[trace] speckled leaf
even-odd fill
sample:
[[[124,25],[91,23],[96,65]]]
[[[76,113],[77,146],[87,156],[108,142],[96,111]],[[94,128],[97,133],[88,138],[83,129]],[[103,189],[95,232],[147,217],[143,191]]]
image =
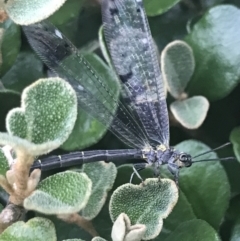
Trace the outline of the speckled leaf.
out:
[[[90,241],[108,241],[100,237],[95,237]]]
[[[123,214],[120,214],[114,223],[112,230],[111,236],[113,241],[141,241],[146,231],[146,226],[141,224],[131,225],[131,223],[129,218],[125,213],[121,213]]]
[[[33,241],[40,241],[44,240],[51,241],[57,241],[55,230],[53,223],[49,220],[44,218],[32,218],[34,219],[30,219],[26,224],[22,221],[17,222],[13,224],[5,230],[3,232],[0,236],[0,240],[3,241]]]
[[[24,88],[31,84],[38,79],[44,77],[43,70],[43,64],[38,57],[34,53],[27,51],[21,51],[17,57],[17,58],[14,64],[10,70],[3,76],[2,81],[3,84],[5,88],[13,90],[17,92],[21,93]]]
[[[42,21],[43,20],[47,18],[60,8],[66,1],[67,0],[57,0],[59,1],[51,0],[20,0],[22,1],[16,0],[9,0],[5,2],[5,7],[6,11],[11,19],[18,24],[23,25],[27,25]]]
[[[69,84],[59,78],[51,78],[47,79],[41,79],[28,87],[23,91],[22,98],[22,104],[21,108],[15,108],[8,113],[6,121],[7,125],[7,129],[10,135],[0,133],[0,142],[5,145],[7,144],[13,147],[23,148],[29,153],[33,155],[41,155],[59,147],[68,137],[72,130],[77,116],[77,100],[75,92]]]
[[[107,127],[103,126],[102,124],[92,117],[79,106],[78,112],[78,116],[73,130],[67,141],[61,147],[66,150],[73,150],[85,148],[94,144],[100,140],[107,130]],[[97,55],[93,54],[86,54],[85,56],[87,60],[91,65],[96,70],[99,75],[103,77],[102,80],[104,84],[108,86],[114,94],[115,98],[117,98],[119,94],[119,83],[115,76],[113,72]],[[109,103],[110,106],[114,106],[114,103]]]
[[[29,210],[34,210],[42,213],[49,214],[65,214],[74,213],[80,211],[86,205],[91,193],[91,189],[92,185],[91,181],[86,174],[69,171],[66,171],[49,177],[43,180],[38,187],[29,197],[24,200],[24,207]]]
[[[65,240],[61,240],[64,241],[85,241],[81,239],[67,239]]]
[[[185,127],[189,129],[196,129],[201,126],[207,115],[207,114],[209,107],[209,103],[207,99],[205,97],[201,96],[196,96],[183,100],[176,101],[172,103],[171,102],[170,109],[171,111],[178,122]]]
[[[2,148],[0,148],[0,175],[4,175],[4,177],[6,173],[9,169],[8,161],[6,156],[5,155],[4,150],[3,152]]]
[[[237,158],[237,159],[240,163],[240,127],[237,127],[233,129],[230,135],[230,139],[233,145],[233,147],[234,153]]]
[[[90,220],[97,216],[98,214],[102,208],[106,200],[108,191],[111,190],[111,189],[113,185],[117,174],[117,170],[115,165],[112,163],[106,163],[102,161],[100,162],[85,164],[83,166],[82,171],[87,174],[87,176],[91,179],[92,183],[92,190],[91,195],[85,208],[81,210],[81,213],[83,217],[89,220]]]
[[[187,198],[192,207],[196,217],[205,220],[212,226],[218,230],[220,223],[221,223],[227,208],[229,204],[230,194],[230,187],[226,173],[222,165],[218,162],[200,162],[192,165],[191,167],[181,169],[179,182],[180,188],[183,192]],[[210,150],[210,148],[204,144],[200,142],[192,140],[182,142],[174,147],[177,149],[195,156],[206,151]],[[198,158],[192,160],[192,161],[217,158],[216,152],[212,152]]]
[[[2,64],[0,67],[0,75],[2,76],[10,69],[14,62],[15,61],[20,49],[21,43],[21,36],[20,27],[14,23],[9,19],[0,24],[0,28],[4,30],[1,42],[1,52]]]
[[[160,0],[162,1],[156,0],[144,0],[144,5],[146,12],[148,16],[154,16],[159,15],[167,11],[181,0]]]
[[[239,46],[240,38],[240,9],[233,6],[225,4],[226,5],[220,5],[212,8],[195,24],[192,32],[185,39],[192,48],[194,53],[196,64],[195,72],[189,84],[189,90],[192,95],[204,95],[210,100],[216,100],[224,97],[230,93],[239,82],[240,76],[240,50]]]
[[[170,93],[173,97],[177,99],[181,97],[181,95],[184,91],[193,73],[195,66],[195,61],[192,50],[190,46],[184,42],[179,40],[177,40],[168,44],[164,49],[161,54],[161,67],[164,79],[168,89]]]
[[[111,198],[109,206],[110,214],[112,221],[115,221],[119,214],[123,213],[127,214],[130,219],[132,224],[142,224],[146,225],[146,232],[143,239],[145,240],[154,238],[160,233],[163,224],[163,220],[169,215],[176,203],[178,199],[178,190],[175,183],[168,179],[161,179],[161,183],[157,178],[149,178],[144,181],[144,183],[139,185],[127,184],[121,186],[115,190]]]
[[[214,241],[221,241],[221,240],[217,233],[208,223],[203,220],[192,220],[179,224],[179,225],[164,241]]]

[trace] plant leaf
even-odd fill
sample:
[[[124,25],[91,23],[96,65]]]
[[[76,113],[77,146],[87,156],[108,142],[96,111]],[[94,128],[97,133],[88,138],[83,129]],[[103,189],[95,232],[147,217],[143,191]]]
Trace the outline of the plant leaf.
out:
[[[179,2],[181,1],[179,0],[160,0],[162,1],[156,0],[144,0],[144,5],[146,12],[148,16],[156,16],[161,14],[167,11]]]
[[[110,214],[112,221],[115,221],[119,215],[119,214],[124,213],[128,215],[131,220],[132,224],[142,224],[146,225],[146,232],[143,238],[144,240],[149,239],[155,238],[160,232],[162,228],[163,220],[165,218],[169,215],[176,203],[178,198],[178,190],[174,182],[168,179],[161,179],[161,183],[157,178],[148,178],[141,185],[126,184],[121,186],[116,189],[111,197],[109,206]]]
[[[87,176],[91,179],[92,183],[92,192],[87,204],[81,211],[82,216],[87,219],[90,220],[96,217],[101,210],[106,200],[108,191],[111,190],[111,189],[113,185],[117,174],[117,170],[115,165],[112,163],[106,163],[102,161],[100,162],[85,164],[83,166],[82,171],[87,174]]]
[[[22,221],[17,222],[13,224],[3,231],[3,232],[0,236],[0,240],[3,241],[20,241],[18,240],[30,241],[34,240],[35,241],[40,241],[44,240],[51,241],[57,241],[55,230],[53,223],[49,220],[44,218],[35,218],[31,219],[26,224]]]
[[[207,114],[209,107],[209,103],[207,99],[205,97],[201,96],[195,96],[190,98],[183,100],[173,102],[170,106],[170,109],[176,119],[180,124],[189,129],[196,129],[201,126],[207,115]]]
[[[108,128],[104,126],[98,121],[92,117],[79,106],[78,113],[78,117],[73,130],[71,134],[65,143],[61,147],[66,150],[73,150],[85,148],[90,146],[94,144],[99,141],[106,132]],[[85,54],[84,56],[91,65],[96,70],[99,75],[103,77],[102,80],[106,86],[108,86],[112,91],[116,99],[117,99],[120,89],[118,80],[113,72],[97,55],[93,54]],[[112,103],[108,103],[115,112],[117,107]]]
[[[2,76],[11,68],[13,64],[16,59],[20,49],[21,43],[21,36],[20,27],[13,22],[9,19],[8,19],[2,23],[0,23],[0,27],[1,29],[2,27],[3,31],[1,42],[1,57],[2,63],[0,68],[1,76]]]
[[[42,213],[49,214],[68,214],[78,212],[86,205],[91,193],[91,188],[92,186],[91,181],[86,174],[69,171],[56,174],[45,179],[41,182],[39,186],[29,197],[24,200],[24,207],[29,210],[34,210]]]
[[[112,239],[114,241],[140,241],[143,237],[145,233],[146,229],[146,226],[141,224],[138,224],[131,226],[131,223],[129,218],[126,214],[122,213],[123,214],[120,214],[114,223],[112,230],[112,235],[111,233]]]
[[[9,0],[5,2],[5,9],[10,18],[16,23],[22,25],[27,25],[42,21],[43,20],[47,18],[60,8],[66,1],[67,0],[60,0],[56,1],[52,0],[20,0],[22,1],[14,0]]]
[[[230,241],[238,241],[240,236],[240,218],[238,218],[234,224],[234,225],[232,229]]]
[[[234,153],[237,158],[237,159],[240,163],[240,127],[237,127],[233,129],[230,135],[230,140],[233,145],[233,147]]]
[[[90,241],[108,241],[100,237],[95,237]]]
[[[168,89],[170,93],[173,97],[177,99],[181,97],[181,95],[184,91],[194,71],[195,65],[195,61],[191,47],[183,41],[177,40],[168,44],[164,49],[161,54],[161,67],[164,79]]]
[[[25,89],[22,95],[22,107],[13,109],[8,113],[6,122],[7,124],[7,129],[10,135],[0,133],[0,142],[3,144],[7,144],[13,147],[24,148],[29,153],[33,155],[41,155],[59,147],[68,137],[72,130],[77,116],[77,100],[75,92],[69,84],[60,78],[51,78],[47,79],[41,79]]]
[[[0,175],[1,175],[5,176],[7,171],[9,170],[9,166],[7,158],[5,155],[5,154],[2,148],[0,148]]]
[[[187,199],[191,205],[195,214],[197,217],[206,221],[213,227],[216,229],[218,229],[221,223],[225,213],[229,204],[230,194],[230,187],[226,173],[222,165],[218,162],[202,162],[194,164],[189,168],[185,168],[180,171],[180,188],[184,193]],[[175,148],[184,152],[188,153],[193,156],[197,155],[210,150],[210,148],[204,144],[200,142],[192,140],[187,140],[189,141],[184,141],[175,146]],[[201,157],[192,160],[215,159],[217,158],[216,152],[211,152]]]
[[[21,51],[17,57],[16,61],[15,62],[9,71],[3,76],[2,81],[3,84],[5,88],[16,91],[16,92],[21,93],[25,87],[26,87],[31,84],[38,79],[42,78],[44,76],[43,71],[43,64],[40,60],[34,53],[26,51]]]
[[[194,240],[201,241],[221,241],[217,233],[208,223],[203,220],[197,219],[199,220],[193,220],[185,222],[179,225],[164,241],[190,241]]]
[[[239,82],[240,76],[240,50],[239,46],[240,38],[240,9],[237,8],[231,5],[221,5],[211,8],[194,26],[193,30],[185,39],[188,44],[192,47],[194,53],[196,64],[196,68],[192,79],[189,84],[189,92],[193,95],[203,95],[210,100],[218,100],[228,95]]]

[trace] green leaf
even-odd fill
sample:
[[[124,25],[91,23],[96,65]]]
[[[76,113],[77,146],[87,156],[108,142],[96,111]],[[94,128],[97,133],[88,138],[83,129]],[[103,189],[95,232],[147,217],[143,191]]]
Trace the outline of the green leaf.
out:
[[[67,240],[62,240],[65,241],[85,241],[81,239],[65,239]]]
[[[230,5],[220,5],[210,9],[195,25],[192,32],[185,39],[192,48],[193,50],[196,62],[196,68],[192,79],[189,84],[189,92],[193,95],[204,95],[210,100],[218,100],[228,95],[239,82],[240,76],[240,50],[239,46],[240,38],[240,9]]]
[[[73,130],[71,134],[68,139],[61,147],[66,150],[73,150],[85,148],[90,146],[94,144],[99,141],[106,132],[108,128],[104,126],[98,121],[92,117],[79,106],[78,112],[78,116]],[[97,55],[93,54],[84,54],[87,60],[96,71],[102,78],[103,83],[111,90],[117,100],[120,88],[118,80],[113,72]],[[116,111],[116,105],[114,108],[114,103],[109,103],[111,109],[113,113]]]
[[[189,129],[196,129],[201,126],[207,115],[207,114],[209,107],[209,103],[207,99],[205,97],[201,96],[196,96],[183,100],[176,101],[172,103],[171,102],[170,109],[171,111],[174,116],[179,123],[185,127]]]
[[[29,197],[24,200],[24,207],[29,210],[34,210],[42,213],[49,214],[69,214],[78,212],[84,207],[85,207],[90,196],[92,184],[90,179],[88,178],[86,174],[69,171],[59,173],[49,177],[43,180],[38,187]]]
[[[230,203],[226,214],[226,218],[231,221],[234,222],[238,221],[237,220],[240,216],[240,204],[239,206],[240,200],[240,195],[238,195],[234,197],[230,200]]]
[[[61,25],[65,24],[72,19],[77,18],[80,11],[82,7],[84,1],[82,0],[68,0],[63,6],[52,15],[50,16],[48,20],[53,24],[58,26]]]
[[[193,209],[191,205],[182,191],[180,189],[179,194],[179,198],[177,203],[173,210],[164,222],[163,229],[163,230],[160,234],[161,237],[163,231],[164,234],[164,232],[168,234],[176,229],[179,224],[190,220],[196,219]],[[169,177],[171,175],[170,173]],[[162,177],[162,172],[161,175]]]
[[[0,175],[1,175],[5,176],[6,172],[10,169],[9,168],[8,160],[4,152],[3,148],[0,148]]]
[[[10,70],[3,76],[2,81],[3,84],[5,88],[13,90],[17,92],[21,93],[24,88],[31,84],[38,79],[44,77],[43,74],[43,64],[40,60],[34,53],[26,51],[21,51],[17,57],[17,58],[14,64]]]
[[[10,69],[14,62],[15,61],[20,49],[21,43],[21,36],[20,27],[14,23],[9,19],[0,24],[0,28],[4,29],[1,41],[1,55],[2,63],[0,69],[1,76],[2,76]]]
[[[141,185],[126,184],[121,186],[115,190],[111,198],[109,206],[110,214],[112,221],[115,221],[121,213],[125,213],[130,219],[133,224],[142,224],[146,225],[146,232],[143,239],[151,239],[156,237],[160,233],[163,224],[163,220],[169,215],[176,203],[178,199],[178,190],[174,182],[168,179],[161,179],[161,183],[157,178],[148,178]]]
[[[0,90],[0,131],[6,131],[6,117],[8,112],[12,109],[19,106],[20,104],[20,96],[19,94],[12,91],[6,90]]]
[[[216,229],[218,229],[220,225],[229,204],[230,194],[230,187],[226,173],[222,165],[218,162],[202,162],[194,164],[189,168],[185,168],[180,171],[180,188],[183,192],[191,205],[195,214],[197,217],[206,221],[213,227]],[[189,141],[184,141],[179,144],[175,146],[176,149],[188,153],[193,156],[195,156],[204,152],[211,150],[208,146],[200,142],[192,140],[187,140]],[[216,159],[217,157],[216,152],[211,152],[199,158],[193,159],[193,161],[199,160],[210,159]]]
[[[206,222],[202,220],[192,220],[183,223],[178,226],[164,241],[214,241],[220,241],[220,239],[216,231]]]
[[[177,40],[168,44],[164,49],[161,54],[161,67],[164,79],[167,84],[168,89],[170,93],[173,97],[177,99],[181,97],[181,95],[184,91],[194,71],[195,66],[195,62],[192,50],[190,46],[184,42],[179,40]]]
[[[100,237],[95,237],[90,241],[108,241]]]
[[[86,206],[81,211],[82,216],[87,219],[90,220],[96,217],[101,210],[106,200],[108,191],[111,190],[111,189],[113,185],[117,174],[117,170],[115,165],[112,163],[106,163],[102,161],[100,162],[85,164],[83,166],[82,171],[87,174],[87,176],[91,179],[92,183],[92,190],[91,195]]]
[[[240,217],[235,223],[232,230],[231,235],[230,241],[239,241],[240,233]]]
[[[22,25],[27,25],[35,23],[43,20],[47,18],[60,8],[66,1],[67,0],[60,0],[56,1],[52,0],[23,0],[19,1],[17,0],[14,0],[10,1],[6,1],[5,4],[5,9],[10,18],[16,23]]]
[[[56,217],[56,215],[46,215],[39,213],[34,213],[38,216],[43,217],[50,219],[53,223],[55,227],[56,231],[56,234],[58,238],[58,240],[73,239],[80,239],[87,240],[85,241],[91,240],[92,236],[83,229],[77,225],[74,225],[66,222]]]
[[[114,241],[130,241],[135,240],[133,241],[138,241],[142,240],[146,230],[146,226],[141,224],[138,224],[131,226],[131,223],[129,218],[125,213],[121,213],[123,214],[120,214],[114,223],[112,230],[112,235],[111,233],[112,239]]]
[[[44,218],[35,218],[31,219],[26,223],[20,221],[13,224],[5,230],[3,232],[0,236],[0,241],[18,241],[22,240],[27,241],[40,241],[44,240],[51,241],[57,241],[55,230],[53,223],[49,220]]]
[[[22,107],[13,109],[8,113],[6,121],[7,125],[7,129],[10,135],[0,133],[0,142],[3,144],[8,144],[13,147],[24,148],[29,153],[33,155],[41,155],[59,147],[68,137],[72,130],[77,116],[77,98],[75,92],[69,84],[60,78],[50,78],[48,79],[41,79],[36,82],[25,89],[22,95]]]
[[[237,127],[233,129],[230,135],[230,140],[233,145],[233,147],[234,153],[237,158],[237,159],[240,163],[240,127]]]
[[[160,0],[162,1],[156,0],[144,0],[144,5],[146,12],[148,16],[154,16],[159,15],[167,11],[179,2],[181,1],[179,0]]]

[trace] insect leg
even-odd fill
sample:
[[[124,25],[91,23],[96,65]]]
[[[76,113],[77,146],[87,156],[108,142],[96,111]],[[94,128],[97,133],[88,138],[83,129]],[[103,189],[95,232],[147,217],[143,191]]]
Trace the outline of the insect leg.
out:
[[[172,163],[168,163],[168,169],[174,177],[174,180],[177,186],[178,186],[179,172],[179,167],[175,164]]]
[[[137,163],[139,164],[134,164],[133,167],[133,173],[131,175],[130,179],[130,183],[132,183],[132,180],[134,176],[135,173],[139,179],[143,182],[143,180],[139,173],[139,171],[143,170],[144,169],[145,169],[147,164],[145,163]]]

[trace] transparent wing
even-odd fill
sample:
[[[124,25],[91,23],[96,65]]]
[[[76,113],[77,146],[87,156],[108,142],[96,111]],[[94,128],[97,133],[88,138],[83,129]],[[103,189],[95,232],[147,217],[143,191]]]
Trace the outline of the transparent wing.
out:
[[[123,86],[123,97],[136,117],[136,119],[140,119],[148,137],[149,142],[153,145],[159,143],[169,146],[169,125],[168,114],[163,87],[163,83],[158,60],[143,6],[142,0],[102,0],[102,10],[104,34],[112,59],[115,69],[118,74]]]
[[[132,115],[126,107],[121,103],[118,100],[93,69],[86,60],[71,43],[68,39],[61,34],[54,26],[46,22],[45,22],[23,27],[25,33],[31,45],[48,67],[70,83],[76,92],[80,106],[106,126],[120,139],[129,146],[134,147],[141,148],[148,145],[147,140],[143,132],[133,118]],[[116,107],[118,107],[118,113],[115,112]]]

